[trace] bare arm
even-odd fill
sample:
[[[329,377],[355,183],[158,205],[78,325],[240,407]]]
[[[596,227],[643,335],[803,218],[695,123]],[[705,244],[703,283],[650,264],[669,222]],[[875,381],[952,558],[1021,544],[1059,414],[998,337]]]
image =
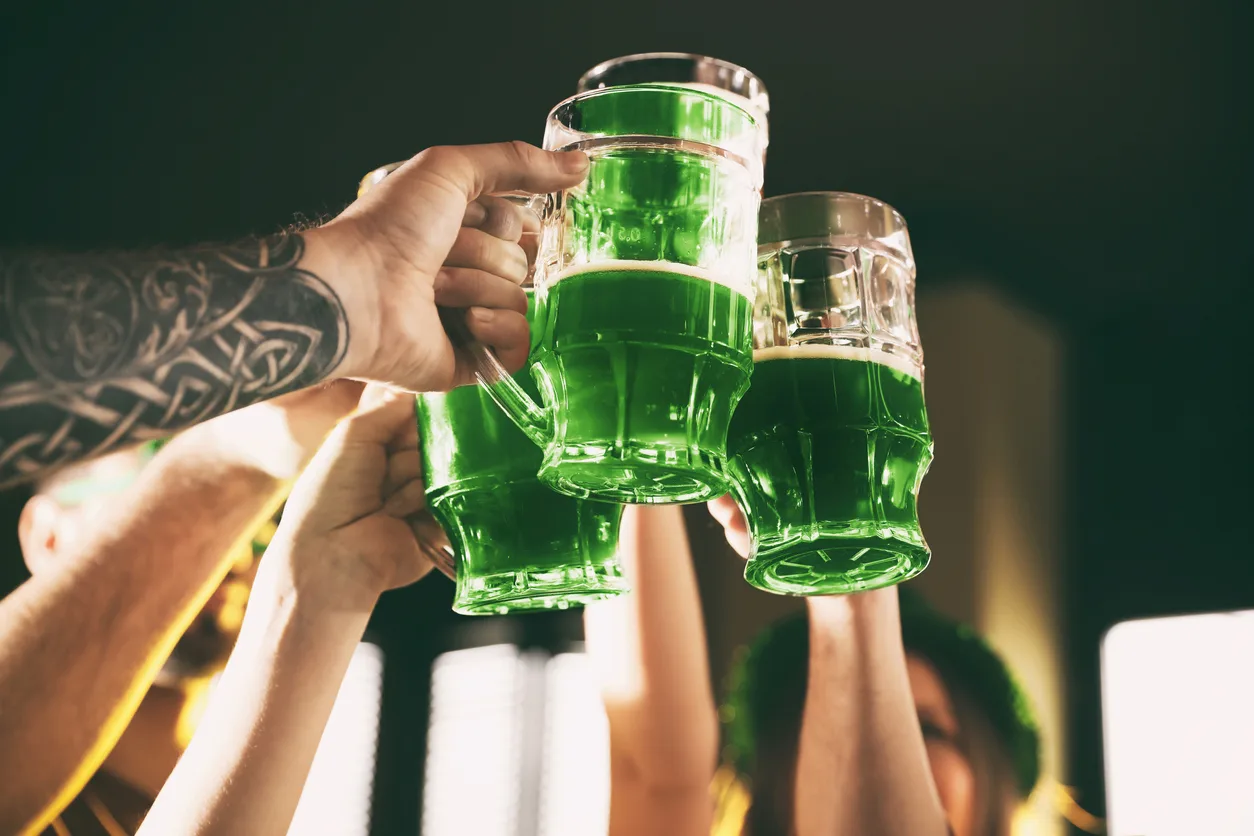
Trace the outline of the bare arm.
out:
[[[798,836],[834,836],[841,833],[862,836],[945,836],[948,830],[932,777],[910,690],[895,588],[849,596],[810,598],[810,667],[796,775],[796,829]]]
[[[0,256],[0,488],[127,444],[165,436],[240,407],[311,385],[329,377],[343,361],[349,344],[348,312],[339,294],[312,270],[323,270],[330,257],[321,245],[309,252],[303,235],[291,234],[221,246],[159,252],[102,255]]]
[[[117,741],[166,657],[228,571],[232,550],[278,508],[288,480],[355,397],[342,386],[336,391],[302,393],[288,398],[305,399],[299,421],[290,421],[295,410],[267,404],[211,422],[171,441],[117,504],[120,514],[100,527],[64,565],[37,575],[0,603],[0,753],[4,754],[6,780],[0,786],[0,832],[38,832],[81,789]]]
[[[412,399],[387,395],[371,404],[363,397],[363,408],[334,431],[294,489],[279,530],[263,558],[238,643],[192,741],[145,820],[140,834],[196,834],[200,836],[281,836],[286,833],[345,672],[374,605],[384,590],[413,582],[430,570],[410,527],[424,504]]]
[[[681,508],[673,507],[628,507],[624,514],[619,553],[633,589],[632,594],[590,605],[585,612],[587,650],[599,675],[610,727],[611,767],[611,832],[612,836],[641,833],[704,836],[709,830],[712,812],[709,786],[717,763],[717,715],[710,683],[705,636],[698,592]]]
[[[139,834],[283,834],[287,831],[345,672],[369,619],[369,609],[343,610],[307,604],[301,595],[278,592],[275,574],[264,560],[239,640],[191,743],[144,821]],[[273,545],[266,558],[280,558]]]
[[[60,256],[0,255],[0,488],[130,442],[160,437],[237,408],[337,376],[381,380],[416,391],[445,390],[473,380],[471,364],[445,334],[439,308],[484,309],[491,316],[464,318],[469,335],[494,349],[510,369],[521,367],[527,352],[526,298],[519,286],[527,272],[527,257],[517,242],[523,226],[522,210],[512,217],[476,200],[499,189],[545,193],[572,186],[583,180],[588,164],[582,153],[553,154],[518,142],[426,149],[330,223],[319,228],[226,246],[128,254]]]

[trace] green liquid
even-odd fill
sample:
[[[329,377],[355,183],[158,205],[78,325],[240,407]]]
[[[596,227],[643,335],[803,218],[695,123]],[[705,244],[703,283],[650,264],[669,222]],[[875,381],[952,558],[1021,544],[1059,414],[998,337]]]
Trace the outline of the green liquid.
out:
[[[807,595],[863,591],[897,583],[917,574],[926,566],[930,555],[917,516],[917,493],[933,455],[921,380],[887,365],[854,358],[855,350],[809,345],[801,351],[771,350],[759,353],[752,386],[734,415],[729,442],[736,495],[746,513],[755,548],[745,574],[750,584],[772,592]]]
[[[555,416],[555,440],[547,450],[539,478],[562,492],[636,504],[698,501],[722,495],[729,487],[726,474],[726,438],[732,412],[748,386],[751,369],[751,307],[748,298],[724,285],[664,264],[650,270],[647,262],[618,262],[562,278],[551,285],[539,307],[539,343],[532,355],[533,370]]]
[[[570,607],[617,595],[628,589],[616,556],[621,505],[577,498],[556,493],[537,479],[542,453],[501,411],[480,386],[465,386],[444,394],[424,394],[416,402],[428,506],[449,537],[458,563],[454,610],[466,614],[499,614],[513,611]],[[524,372],[514,377],[535,398],[539,392]]]

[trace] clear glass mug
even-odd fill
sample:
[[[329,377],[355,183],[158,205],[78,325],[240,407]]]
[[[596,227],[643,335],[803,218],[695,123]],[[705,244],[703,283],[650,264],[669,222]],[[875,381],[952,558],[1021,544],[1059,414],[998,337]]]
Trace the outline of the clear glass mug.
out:
[[[734,407],[746,389],[752,369],[751,302],[756,270],[757,213],[762,176],[761,132],[754,116],[725,97],[686,87],[646,84],[601,89],[576,95],[555,107],[547,120],[544,147],[550,150],[583,150],[590,158],[589,176],[581,185],[538,201],[542,230],[535,275],[537,343],[529,363],[542,397],[539,405],[483,351],[481,383],[544,453],[539,479],[564,494],[628,503],[692,502],[726,493],[726,433]]]
[[[579,93],[609,87],[642,84],[671,84],[690,87],[726,97],[754,115],[763,136],[763,154],[766,148],[768,132],[769,98],[765,84],[755,75],[743,67],[717,58],[689,53],[668,52],[634,54],[607,60],[590,69],[580,77],[576,89]]]
[[[491,615],[579,606],[629,591],[616,553],[622,505],[561,495],[541,483],[535,475],[541,464],[541,451],[500,411],[482,387],[465,386],[446,393],[424,393],[415,397],[426,502],[450,541],[452,554],[419,538],[423,551],[455,584],[453,610],[466,615]],[[399,163],[377,168],[360,181],[359,197],[399,167]],[[511,379],[531,395],[539,394],[525,369]],[[528,316],[534,325],[534,291],[527,285]],[[511,195],[500,195],[517,203],[529,200]],[[533,327],[533,345],[539,331]]]
[[[934,452],[923,395],[923,358],[914,309],[915,266],[904,218],[879,200],[847,193],[813,192],[772,198],[762,202],[759,231],[759,273],[755,307],[753,384],[736,411],[729,436],[733,490],[750,526],[751,552],[744,575],[751,585],[777,594],[818,595],[863,591],[901,582],[923,571],[931,555],[919,525],[916,497]]]

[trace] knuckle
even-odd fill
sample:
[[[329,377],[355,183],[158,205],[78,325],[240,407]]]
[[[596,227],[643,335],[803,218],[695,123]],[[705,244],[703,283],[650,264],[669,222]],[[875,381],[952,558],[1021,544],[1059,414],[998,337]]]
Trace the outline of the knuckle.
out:
[[[525,167],[533,164],[535,148],[527,142],[520,140],[512,140],[506,144],[507,150],[511,156],[514,163],[521,167]]]
[[[452,146],[434,146],[422,150],[415,158],[416,164],[438,168],[448,167],[461,158],[458,149]]]

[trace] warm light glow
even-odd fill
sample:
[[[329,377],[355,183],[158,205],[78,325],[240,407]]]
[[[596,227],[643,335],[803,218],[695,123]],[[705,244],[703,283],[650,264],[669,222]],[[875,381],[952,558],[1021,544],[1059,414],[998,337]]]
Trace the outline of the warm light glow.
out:
[[[1111,836],[1247,836],[1254,833],[1254,806],[1249,788],[1254,777],[1254,611],[1138,620],[1121,623],[1110,630],[1102,646],[1102,682],[1108,831]]]

